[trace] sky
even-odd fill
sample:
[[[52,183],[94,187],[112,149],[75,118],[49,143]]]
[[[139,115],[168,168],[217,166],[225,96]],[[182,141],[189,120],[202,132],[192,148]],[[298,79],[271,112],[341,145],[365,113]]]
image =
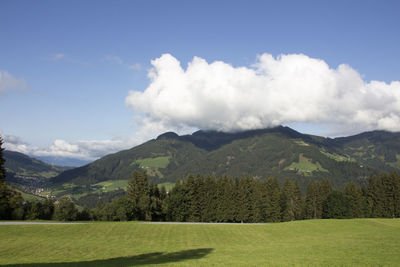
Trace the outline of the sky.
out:
[[[56,156],[93,160],[104,155],[137,145],[166,131],[189,133],[199,129],[225,131],[236,131],[285,125],[304,133],[328,136],[343,136],[378,129],[400,132],[400,33],[399,1],[165,1],[39,1],[0,0],[0,132],[4,139],[6,148],[35,156]]]

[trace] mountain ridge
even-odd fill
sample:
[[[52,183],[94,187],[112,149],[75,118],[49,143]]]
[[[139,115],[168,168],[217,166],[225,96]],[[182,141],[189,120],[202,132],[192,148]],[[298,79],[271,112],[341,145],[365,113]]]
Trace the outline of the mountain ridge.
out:
[[[247,175],[258,177],[275,176],[281,180],[285,178],[298,179],[303,184],[312,179],[328,178],[335,184],[339,186],[348,181],[361,181],[371,174],[386,171],[400,170],[400,133],[394,133],[383,131],[371,131],[352,136],[333,138],[304,134],[285,126],[231,133],[201,130],[189,135],[180,136],[172,132],[167,132],[138,146],[105,156],[87,165],[64,172],[51,180],[55,184],[71,183],[80,185],[91,184],[109,180],[128,180],[134,170],[147,171],[149,177],[157,183],[172,182],[185,177],[189,174],[215,175],[220,176],[227,175],[236,177]]]

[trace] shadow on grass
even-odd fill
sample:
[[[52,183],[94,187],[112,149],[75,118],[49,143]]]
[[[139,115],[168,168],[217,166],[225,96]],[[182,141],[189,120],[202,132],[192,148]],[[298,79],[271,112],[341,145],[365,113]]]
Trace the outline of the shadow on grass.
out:
[[[211,248],[202,248],[200,249],[184,250],[176,252],[165,253],[161,252],[147,253],[129,257],[123,257],[89,261],[73,262],[49,263],[31,263],[23,264],[1,265],[0,266],[17,266],[28,267],[39,266],[37,267],[48,266],[62,267],[65,266],[75,266],[79,267],[88,266],[135,266],[156,264],[171,263],[175,263],[187,260],[198,259],[204,257],[214,250]]]

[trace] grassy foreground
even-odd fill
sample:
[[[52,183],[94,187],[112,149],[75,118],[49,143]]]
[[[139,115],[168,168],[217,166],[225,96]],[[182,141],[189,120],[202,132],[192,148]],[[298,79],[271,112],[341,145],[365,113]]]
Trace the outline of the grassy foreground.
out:
[[[290,265],[303,266],[339,265],[343,266],[400,266],[400,219],[354,219],[352,220],[314,220],[258,225],[194,225],[146,224],[131,222],[112,222],[69,225],[24,225],[10,226],[0,225],[0,265],[23,266],[139,266],[160,264],[171,265],[200,266],[220,265],[229,266],[286,266]]]

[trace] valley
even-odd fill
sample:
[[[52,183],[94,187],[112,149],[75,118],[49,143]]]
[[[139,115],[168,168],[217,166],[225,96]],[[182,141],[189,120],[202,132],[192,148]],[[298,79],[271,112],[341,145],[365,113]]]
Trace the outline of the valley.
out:
[[[180,136],[174,133],[167,133],[133,148],[105,156],[85,166],[74,168],[53,166],[19,153],[9,151],[5,151],[7,179],[23,191],[42,197],[60,197],[68,194],[76,200],[88,195],[107,195],[126,188],[127,182],[133,171],[145,171],[152,182],[172,188],[177,179],[187,178],[188,174],[239,177],[248,175],[262,179],[275,176],[281,184],[286,178],[297,180],[303,192],[308,181],[328,179],[337,189],[352,181],[362,185],[370,175],[383,172],[400,171],[400,134],[381,131],[368,132],[353,136],[336,138],[327,138],[299,133],[291,128],[280,126],[275,128],[229,133],[210,131],[199,131],[192,134]]]

